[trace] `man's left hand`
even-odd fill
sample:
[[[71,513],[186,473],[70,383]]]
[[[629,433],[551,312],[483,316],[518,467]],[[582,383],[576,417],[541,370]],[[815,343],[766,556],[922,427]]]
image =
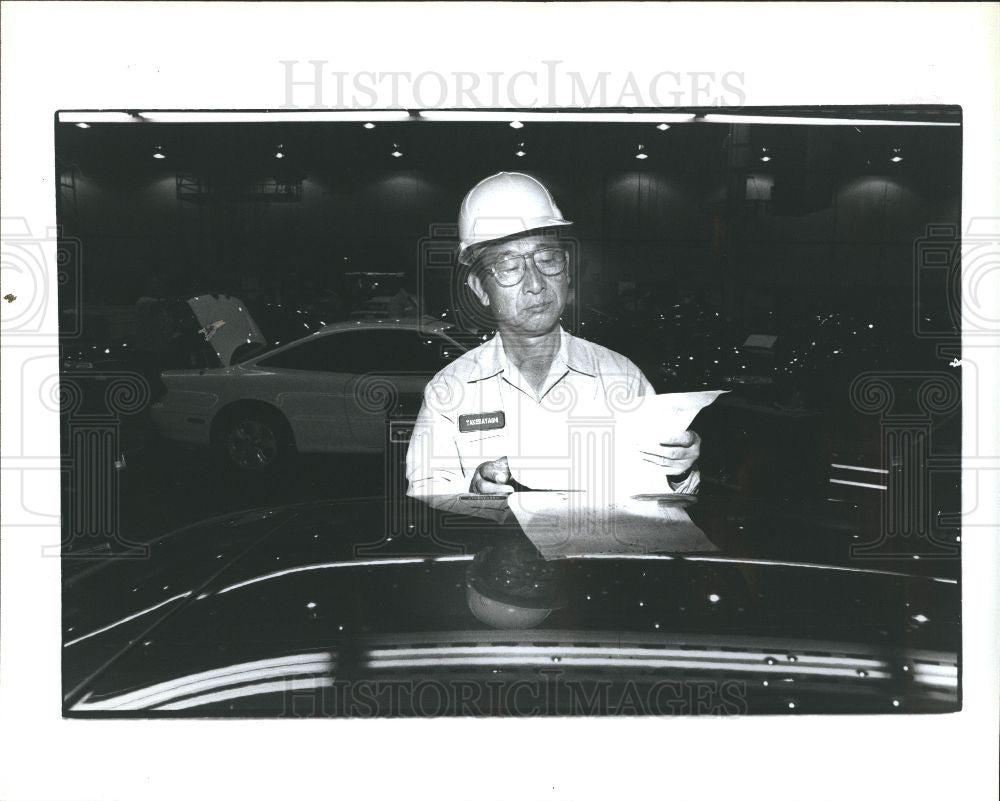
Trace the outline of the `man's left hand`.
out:
[[[701,438],[696,432],[688,430],[647,450],[640,451],[643,460],[663,468],[668,476],[675,476],[683,474],[692,468],[700,454],[700,446]]]

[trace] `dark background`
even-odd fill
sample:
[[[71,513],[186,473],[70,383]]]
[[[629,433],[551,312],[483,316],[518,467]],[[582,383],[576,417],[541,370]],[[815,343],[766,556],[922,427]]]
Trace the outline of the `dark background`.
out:
[[[345,317],[366,299],[411,283],[426,313],[454,318],[462,293],[454,272],[459,202],[473,184],[499,170],[526,171],[546,183],[568,220],[577,258],[574,305],[563,319],[569,329],[633,358],[660,391],[733,389],[698,420],[704,436],[703,488],[779,504],[800,523],[822,513],[855,540],[885,526],[887,493],[835,481],[926,481],[926,457],[955,459],[960,452],[961,419],[957,405],[929,417],[919,408],[924,378],[958,376],[949,361],[958,354],[958,259],[962,157],[961,126],[816,125],[680,123],[663,130],[650,123],[528,123],[517,131],[504,122],[458,123],[413,119],[366,129],[362,123],[130,123],[56,124],[57,202],[64,250],[76,258],[60,279],[60,306],[64,313],[63,346],[102,371],[93,355],[128,353],[112,343],[133,338],[138,300],[223,292],[241,297],[254,314],[277,305],[314,312],[317,298],[336,297],[319,310],[324,323]],[[318,498],[379,496],[398,473],[403,451],[383,457],[303,456],[293,469],[262,477],[229,474],[212,455],[162,442],[141,410],[113,421],[120,444],[99,465],[124,455],[107,480],[115,494],[106,507],[121,519],[100,524],[139,542],[171,527],[237,509]],[[853,380],[868,371],[911,371],[896,387],[896,414],[927,416],[927,443],[918,443],[919,459],[888,454],[882,417],[859,408],[849,391]],[[918,514],[951,543],[959,495],[958,469],[936,473]],[[90,536],[93,503],[87,470],[66,473],[68,539]],[[786,114],[961,122],[957,108],[782,110]],[[155,378],[162,368],[185,364],[108,363]],[[357,272],[401,273],[402,277],[358,287]],[[772,348],[745,348],[745,339],[753,333],[778,336]],[[893,470],[893,476],[833,469],[831,463]],[[895,541],[904,553],[915,545],[905,538]]]
[[[422,264],[421,240],[447,241],[462,196],[476,181],[498,170],[523,170],[541,179],[553,193],[580,244],[580,302],[608,308],[627,282],[662,293],[693,292],[730,313],[789,304],[913,305],[914,242],[930,223],[959,222],[961,127],[927,127],[677,124],[662,132],[651,124],[534,124],[515,131],[505,123],[456,123],[415,120],[364,128],[361,123],[272,124],[95,124],[85,130],[65,123],[56,125],[60,223],[65,235],[82,240],[85,277],[80,287],[85,304],[128,305],[154,288],[169,295],[187,296],[206,291],[263,292],[271,299],[290,299],[321,286],[337,289],[346,271],[401,271],[416,278]],[[431,307],[446,305],[444,291],[427,285],[424,298]],[[641,143],[649,159],[634,158]],[[158,146],[165,159],[151,158]],[[896,147],[902,160],[890,161]]]

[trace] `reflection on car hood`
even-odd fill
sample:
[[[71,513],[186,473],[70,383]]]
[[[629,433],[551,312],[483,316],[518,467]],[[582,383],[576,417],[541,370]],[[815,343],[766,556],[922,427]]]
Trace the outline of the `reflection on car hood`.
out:
[[[423,514],[425,537],[414,527],[387,539],[385,503],[347,504],[314,504],[218,519],[160,539],[147,562],[106,564],[78,576],[64,590],[64,683],[68,714],[290,714],[290,703],[306,694],[314,714],[411,714],[431,702],[397,694],[364,705],[355,695],[361,687],[445,681],[440,714],[573,712],[566,686],[544,701],[491,700],[482,694],[489,683],[579,681],[589,688],[703,681],[729,693],[730,713],[750,710],[855,711],[956,708],[959,590],[954,580],[851,567],[722,556],[654,554],[588,554],[541,565],[518,529]],[[471,687],[483,710],[461,708],[457,687]],[[326,696],[347,686],[347,696]]]

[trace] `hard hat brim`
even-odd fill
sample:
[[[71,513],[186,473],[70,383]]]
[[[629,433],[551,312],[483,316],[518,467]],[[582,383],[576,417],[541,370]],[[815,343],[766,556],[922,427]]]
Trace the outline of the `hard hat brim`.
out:
[[[501,234],[492,234],[485,232],[474,235],[461,242],[458,259],[460,264],[471,264],[473,252],[481,246],[495,242],[519,239],[545,229],[572,225],[573,222],[560,218],[548,217],[546,218],[535,218],[525,221],[526,228],[512,233],[508,231]]]

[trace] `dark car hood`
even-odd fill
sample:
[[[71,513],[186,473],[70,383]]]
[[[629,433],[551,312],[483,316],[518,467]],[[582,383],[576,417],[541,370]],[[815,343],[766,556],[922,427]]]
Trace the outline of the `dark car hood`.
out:
[[[67,715],[163,714],[425,714],[429,704],[438,714],[581,712],[570,688],[579,681],[583,693],[622,693],[630,687],[660,687],[664,699],[704,681],[719,711],[890,711],[901,707],[931,711],[956,708],[959,598],[956,580],[846,565],[785,562],[741,555],[626,554],[591,554],[544,563],[530,557],[530,544],[517,528],[422,512],[425,536],[417,536],[417,524],[391,538],[381,536],[391,522],[384,502],[314,504],[220,518],[160,539],[146,562],[115,562],[78,574],[64,589],[64,685]],[[519,682],[534,689],[512,699],[508,691],[489,697],[488,686],[510,689]],[[442,700],[412,696],[427,681]],[[639,705],[638,712],[679,711]],[[540,698],[539,686],[561,684]],[[585,705],[582,712],[616,711]]]

